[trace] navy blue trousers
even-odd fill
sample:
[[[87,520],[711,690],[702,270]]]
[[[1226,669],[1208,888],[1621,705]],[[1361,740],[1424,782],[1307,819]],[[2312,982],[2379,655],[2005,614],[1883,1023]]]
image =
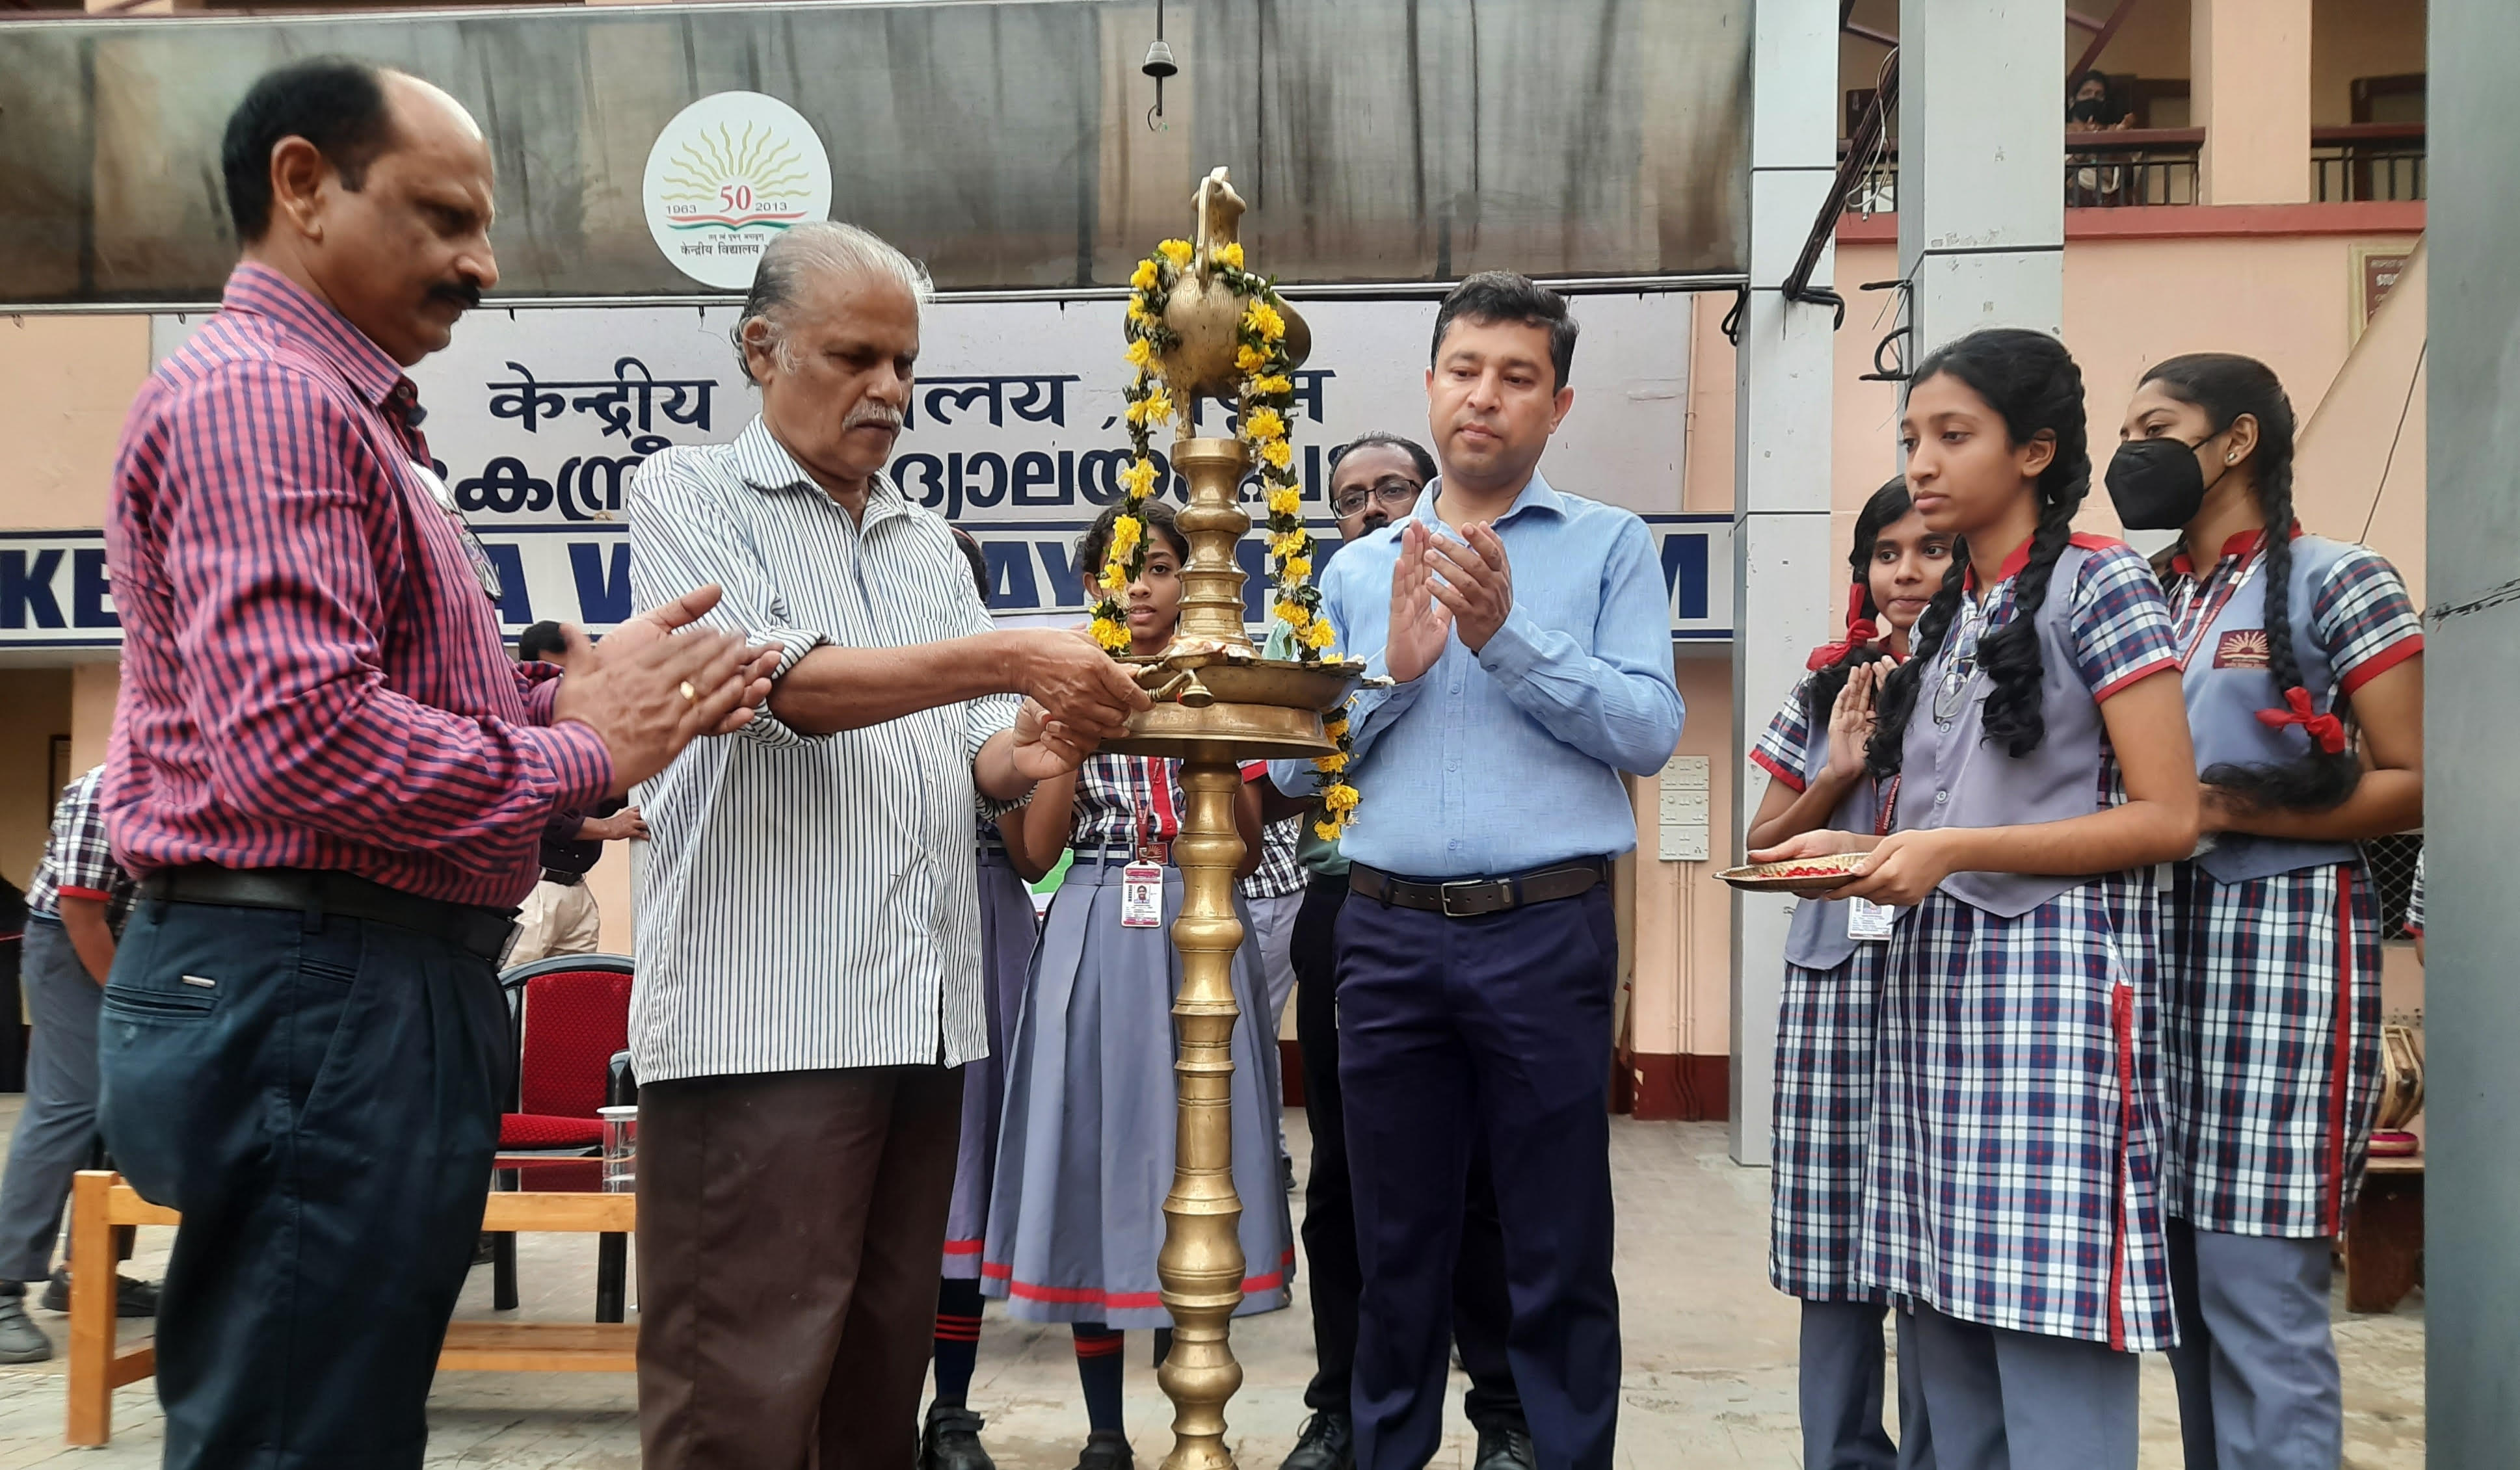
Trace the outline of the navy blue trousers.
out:
[[[157,1369],[168,1470],[390,1470],[421,1465],[426,1440],[425,1406],[439,1349],[477,1240],[511,1069],[506,1014],[493,964],[430,934],[338,915],[142,901],[127,927],[103,1000],[99,1042],[104,1132],[116,1165],[144,1197],[183,1213],[157,1317]]]
[[[1338,918],[1337,1036],[1363,1289],[1353,1392],[1359,1470],[1418,1470],[1438,1449],[1465,1186],[1475,1143],[1485,1139],[1497,1198],[1511,1316],[1507,1352],[1542,1470],[1605,1470],[1612,1462],[1621,1364],[1607,1144],[1607,1094],[1617,946],[1611,896],[1598,887],[1582,896],[1475,918],[1452,918],[1352,897]]]
[[[1351,1400],[1362,1287],[1347,1152],[1335,1009],[1336,965],[1335,923],[1349,893],[1344,876],[1312,878],[1293,929],[1297,1027],[1312,1145],[1302,1226],[1318,1368],[1303,1397],[1308,1407],[1352,1418]],[[1494,1188],[1483,1153],[1473,1158],[1452,1296],[1454,1341],[1469,1381],[1463,1409],[1479,1429],[1526,1429],[1506,1350],[1509,1310]]]

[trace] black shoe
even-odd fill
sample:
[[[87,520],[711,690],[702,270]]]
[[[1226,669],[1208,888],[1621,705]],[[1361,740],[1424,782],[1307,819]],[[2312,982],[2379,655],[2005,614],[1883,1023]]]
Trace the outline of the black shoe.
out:
[[[1134,1463],[1133,1451],[1123,1432],[1112,1430],[1095,1430],[1090,1432],[1075,1470],[1132,1470]]]
[[[1354,1470],[1353,1424],[1349,1415],[1320,1410],[1307,1419],[1292,1449],[1281,1465],[1281,1470]]]
[[[0,1297],[0,1363],[22,1363],[45,1360],[54,1355],[54,1347],[49,1337],[27,1317],[22,1294]]]
[[[158,1312],[158,1284],[117,1275],[116,1315],[125,1318],[154,1317]],[[55,1270],[37,1305],[48,1312],[67,1313],[69,1308],[69,1279],[66,1269]]]
[[[922,1438],[919,1470],[995,1470],[994,1462],[977,1438],[986,1421],[964,1405],[938,1403],[929,1405]]]
[[[1536,1470],[1536,1455],[1527,1430],[1499,1427],[1479,1429],[1472,1470]]]

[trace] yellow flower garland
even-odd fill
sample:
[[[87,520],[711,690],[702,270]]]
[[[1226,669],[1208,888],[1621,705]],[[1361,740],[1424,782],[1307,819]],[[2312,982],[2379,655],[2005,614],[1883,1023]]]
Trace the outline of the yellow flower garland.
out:
[[[1211,251],[1212,273],[1247,303],[1238,331],[1237,368],[1241,375],[1237,432],[1258,469],[1270,538],[1273,618],[1285,627],[1297,661],[1316,664],[1337,642],[1311,578],[1316,545],[1302,518],[1300,480],[1292,468],[1291,421],[1295,416],[1291,363],[1284,348],[1285,323],[1272,283],[1245,271],[1242,247],[1237,243]],[[1131,646],[1119,598],[1144,570],[1143,507],[1155,482],[1151,446],[1154,425],[1172,421],[1177,408],[1163,380],[1160,357],[1180,340],[1161,321],[1166,301],[1195,253],[1189,241],[1167,240],[1133,271],[1125,328],[1126,359],[1136,371],[1123,394],[1133,461],[1122,476],[1123,505],[1098,584],[1090,630],[1101,645],[1116,654]],[[1325,840],[1333,840],[1352,820],[1360,794],[1343,777],[1351,752],[1344,710],[1326,721],[1325,732],[1337,743],[1337,752],[1315,762],[1330,782],[1321,791],[1325,816],[1315,828]]]

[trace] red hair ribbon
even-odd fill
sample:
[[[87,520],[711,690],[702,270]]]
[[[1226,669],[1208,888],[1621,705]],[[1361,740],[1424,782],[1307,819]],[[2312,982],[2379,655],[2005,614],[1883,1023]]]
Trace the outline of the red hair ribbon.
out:
[[[2325,754],[2343,753],[2347,744],[2343,722],[2333,714],[2314,714],[2311,696],[2305,689],[2295,686],[2284,692],[2287,709],[2269,708],[2256,711],[2256,718],[2268,727],[2279,729],[2286,726],[2301,726]]]
[[[1823,645],[1814,649],[1807,660],[1807,670],[1816,671],[1834,666],[1843,661],[1856,649],[1871,645],[1880,636],[1876,624],[1863,613],[1868,590],[1860,580],[1851,586],[1844,640]]]

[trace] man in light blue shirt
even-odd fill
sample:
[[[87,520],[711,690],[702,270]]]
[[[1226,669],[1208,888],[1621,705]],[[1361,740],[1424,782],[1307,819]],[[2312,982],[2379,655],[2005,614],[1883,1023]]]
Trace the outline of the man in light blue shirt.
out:
[[[1585,1470],[1612,1463],[1620,1366],[1607,1148],[1607,1086],[1617,948],[1608,865],[1637,841],[1621,773],[1659,771],[1682,733],[1664,587],[1647,531],[1637,515],[1553,489],[1537,470],[1548,441],[1574,402],[1567,380],[1577,331],[1562,298],[1518,276],[1495,272],[1465,281],[1439,309],[1428,379],[1430,428],[1443,473],[1408,519],[1343,548],[1323,574],[1324,605],[1343,648],[1365,651],[1395,686],[1360,694],[1350,715],[1360,820],[1344,838],[1353,896],[1338,919],[1336,1002],[1363,1294],[1352,1402],[1362,1470],[1418,1470],[1439,1444],[1453,1274],[1473,1140],[1484,1137],[1492,1160],[1514,1313],[1508,1353],[1541,1467]],[[1313,789],[1308,766],[1282,762],[1273,778],[1291,794]]]

